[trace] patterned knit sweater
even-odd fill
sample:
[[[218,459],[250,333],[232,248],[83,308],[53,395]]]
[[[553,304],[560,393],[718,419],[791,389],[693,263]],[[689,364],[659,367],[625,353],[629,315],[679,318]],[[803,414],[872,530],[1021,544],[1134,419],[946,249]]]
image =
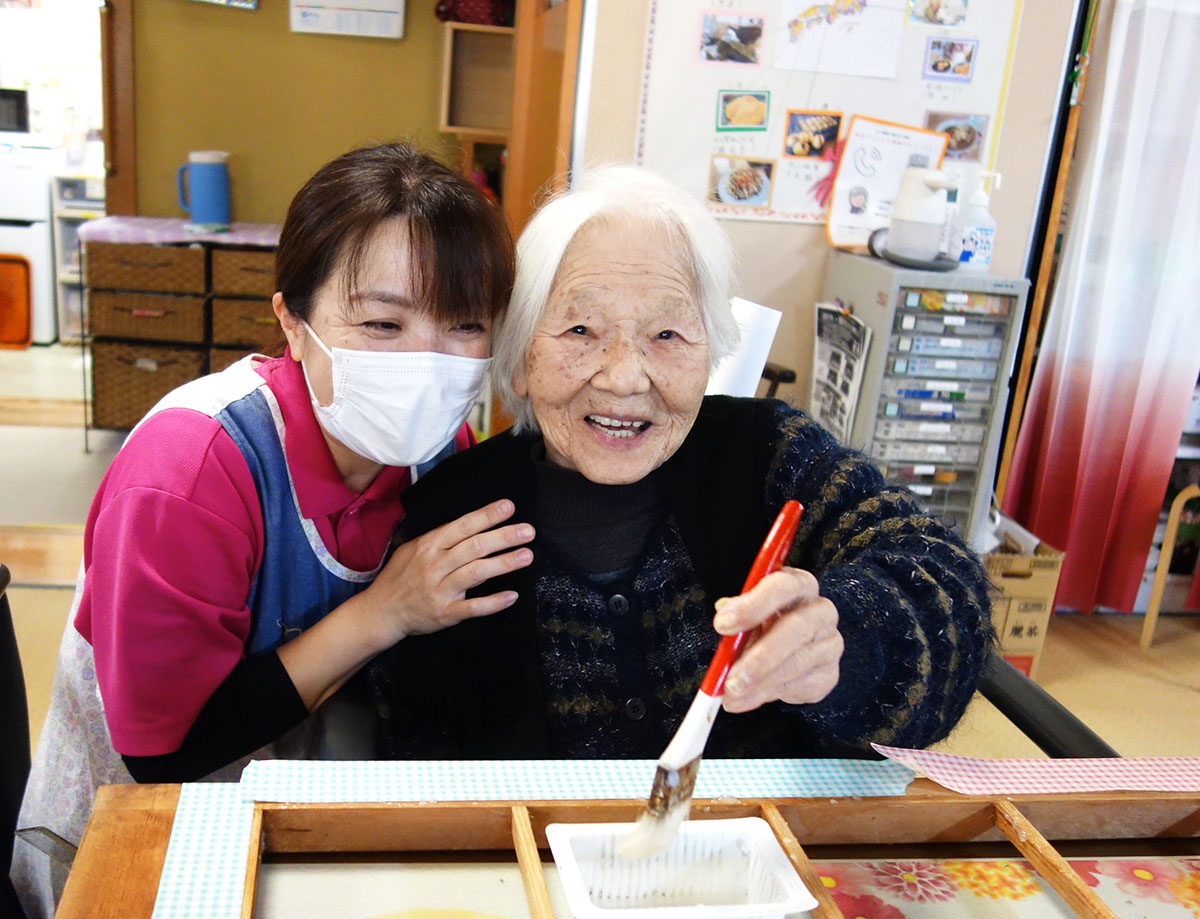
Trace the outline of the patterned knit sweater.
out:
[[[780,402],[709,397],[683,447],[659,471],[666,494],[663,514],[647,535],[640,559],[618,580],[590,578],[553,545],[536,540],[532,568],[481,586],[477,594],[515,587],[521,598],[513,609],[431,635],[407,639],[369,665],[366,678],[380,708],[382,756],[419,758],[658,757],[686,711],[719,639],[711,627],[714,600],[736,592],[781,503],[794,496],[806,510],[786,563],[812,571],[837,609],[845,647],[838,685],[822,703],[799,706],[774,703],[751,713],[718,717],[705,756],[808,756],[869,754],[870,741],[921,748],[945,736],[963,714],[992,640],[988,580],[978,560],[946,525],[924,512],[909,491],[888,486],[868,458],[843,447],[805,414]],[[539,439],[504,433],[446,462],[406,493],[406,539],[503,495],[515,500],[518,519],[529,519],[536,500],[532,458]]]

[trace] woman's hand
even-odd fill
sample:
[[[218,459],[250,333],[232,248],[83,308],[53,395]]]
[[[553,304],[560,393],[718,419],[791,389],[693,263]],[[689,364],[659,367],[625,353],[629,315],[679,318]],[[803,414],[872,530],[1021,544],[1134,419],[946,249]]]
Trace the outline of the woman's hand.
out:
[[[515,591],[504,591],[481,597],[465,598],[466,591],[490,579],[531,564],[533,551],[523,546],[534,538],[534,528],[527,523],[498,526],[514,514],[514,504],[508,500],[500,500],[463,516],[399,547],[364,595],[364,601],[369,602],[389,646],[406,636],[432,633],[467,619],[495,613],[512,605],[518,599]]]
[[[724,708],[731,712],[746,712],[776,700],[797,704],[817,702],[825,698],[837,683],[844,642],[838,628],[838,612],[831,600],[820,596],[817,578],[808,571],[786,567],[765,577],[749,593],[717,601],[714,627],[722,636],[759,628],[734,665],[725,684]]]
[[[521,547],[534,538],[534,527],[524,523],[498,527],[515,512],[511,501],[501,500],[465,515],[399,547],[370,587],[350,598],[296,638],[279,647],[278,655],[309,711],[318,707],[369,659],[408,635],[434,632],[469,618],[495,613],[512,605],[518,599],[514,591],[504,591],[484,597],[465,599],[465,591],[489,579],[531,564],[532,550]]]

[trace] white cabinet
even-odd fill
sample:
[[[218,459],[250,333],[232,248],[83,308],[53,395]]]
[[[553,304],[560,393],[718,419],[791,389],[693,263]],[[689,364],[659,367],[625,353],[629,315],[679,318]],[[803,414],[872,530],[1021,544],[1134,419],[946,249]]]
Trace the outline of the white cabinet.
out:
[[[103,177],[78,174],[63,174],[52,177],[53,238],[55,257],[55,287],[58,318],[58,339],[64,343],[77,343],[82,341],[84,333],[84,302],[80,260],[81,252],[77,237],[78,227],[87,222],[105,215],[105,185]]]

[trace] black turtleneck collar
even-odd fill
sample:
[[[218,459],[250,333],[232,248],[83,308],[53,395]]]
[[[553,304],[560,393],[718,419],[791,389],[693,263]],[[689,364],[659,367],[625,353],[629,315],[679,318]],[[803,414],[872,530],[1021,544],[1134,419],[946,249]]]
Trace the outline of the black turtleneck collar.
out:
[[[589,575],[602,577],[622,574],[641,558],[646,539],[662,516],[664,505],[664,491],[659,469],[632,485],[609,485],[593,483],[579,472],[554,465],[546,459],[544,443],[539,441],[533,448],[536,483],[536,514],[539,539],[546,540],[574,566]]]

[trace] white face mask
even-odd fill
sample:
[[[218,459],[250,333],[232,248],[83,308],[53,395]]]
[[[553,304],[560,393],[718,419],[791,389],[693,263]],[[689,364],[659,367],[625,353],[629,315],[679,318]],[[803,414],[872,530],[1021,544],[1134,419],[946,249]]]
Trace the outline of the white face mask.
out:
[[[437,352],[330,350],[305,322],[309,336],[332,360],[333,400],[327,407],[319,404],[305,368],[304,372],[315,414],[327,433],[363,457],[388,466],[414,466],[432,459],[456,434],[475,403],[491,359],[470,358]]]

